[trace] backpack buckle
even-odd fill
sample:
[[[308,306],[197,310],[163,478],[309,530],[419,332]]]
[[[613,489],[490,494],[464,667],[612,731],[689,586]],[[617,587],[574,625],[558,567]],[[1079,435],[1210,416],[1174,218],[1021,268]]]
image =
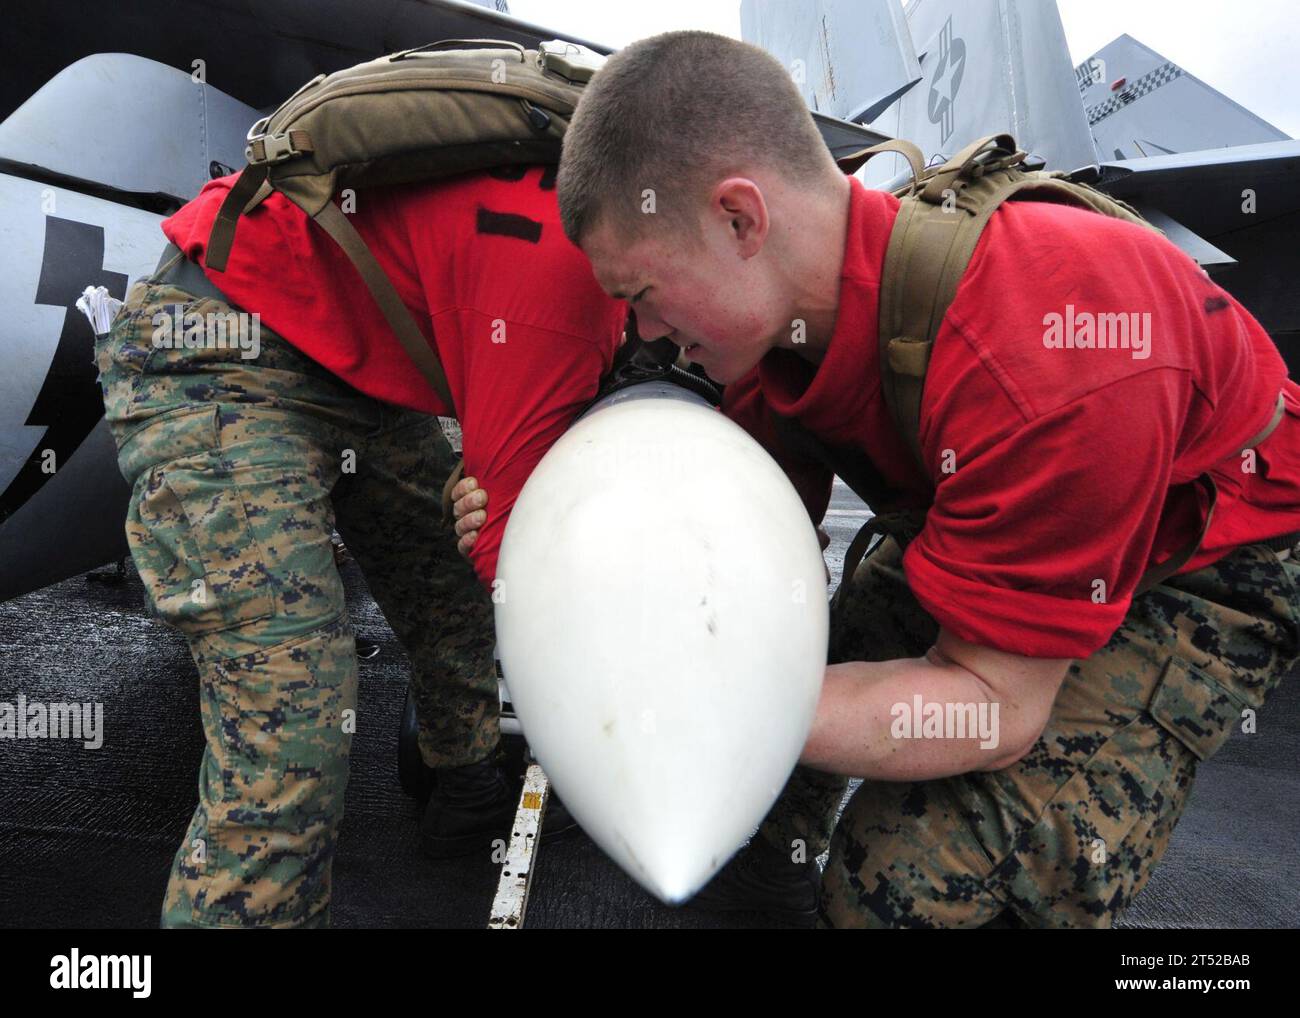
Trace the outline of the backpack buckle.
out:
[[[972,164],[969,171],[972,177],[977,178],[986,174],[1007,169],[1022,167],[1029,155],[1021,149],[1000,155],[994,153]],[[1040,159],[1039,165],[1046,165]]]
[[[293,132],[269,135],[265,133],[270,117],[265,117],[255,123],[250,129],[246,137],[245,157],[251,165],[280,163],[304,153],[294,145]]]

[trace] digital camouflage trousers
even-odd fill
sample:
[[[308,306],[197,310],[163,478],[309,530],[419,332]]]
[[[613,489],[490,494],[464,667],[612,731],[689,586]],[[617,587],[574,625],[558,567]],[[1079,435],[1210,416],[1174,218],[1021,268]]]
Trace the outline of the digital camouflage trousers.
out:
[[[847,779],[798,767],[760,831],[774,845],[802,847],[810,858],[830,849],[822,883],[822,926],[892,928],[971,928],[988,924],[1039,927],[1109,927],[1147,882],[1183,811],[1199,762],[1212,757],[1238,725],[1246,725],[1300,656],[1300,565],[1290,554],[1251,544],[1196,572],[1171,578],[1135,600],[1120,627],[1100,651],[1071,665],[1042,734],[1026,757],[1004,769],[915,782],[863,781],[835,823]],[[859,567],[842,610],[832,622],[831,662],[920,657],[933,643],[939,630],[906,585],[898,543],[888,537]]]
[[[435,417],[389,406],[356,391],[261,325],[252,356],[238,346],[155,344],[160,316],[228,315],[232,307],[210,296],[195,297],[155,276],[134,286],[110,333],[96,341],[97,364],[122,473],[133,488],[126,525],[131,552],[155,613],[185,635],[198,670],[205,748],[198,780],[199,803],[174,860],[162,912],[163,926],[328,926],[332,862],[343,808],[357,698],[358,664],[330,534],[337,529],[365,576],[371,593],[409,656],[422,755],[429,766],[455,766],[486,758],[499,740],[491,601],[456,548],[454,533],[441,520],[441,491],[456,459]]]

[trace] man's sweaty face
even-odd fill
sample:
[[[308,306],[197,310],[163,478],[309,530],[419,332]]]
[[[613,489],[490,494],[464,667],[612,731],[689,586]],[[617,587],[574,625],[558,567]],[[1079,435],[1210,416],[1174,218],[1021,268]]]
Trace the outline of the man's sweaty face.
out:
[[[728,272],[725,259],[706,240],[691,245],[675,246],[653,235],[622,242],[606,221],[591,229],[581,245],[592,264],[596,280],[611,297],[628,300],[636,313],[638,331],[645,341],[667,337],[683,349],[688,360],[699,363],[710,377],[723,384],[736,380],[756,364],[766,350],[761,317],[747,310],[737,278],[737,265]]]

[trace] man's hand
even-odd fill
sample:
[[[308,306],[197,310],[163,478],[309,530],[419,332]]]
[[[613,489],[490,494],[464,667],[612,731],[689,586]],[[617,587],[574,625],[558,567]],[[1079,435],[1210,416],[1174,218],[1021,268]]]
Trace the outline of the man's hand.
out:
[[[475,477],[463,477],[453,488],[451,493],[455,523],[455,532],[458,537],[457,549],[461,555],[467,557],[477,539],[479,530],[486,521],[487,492],[479,488]]]

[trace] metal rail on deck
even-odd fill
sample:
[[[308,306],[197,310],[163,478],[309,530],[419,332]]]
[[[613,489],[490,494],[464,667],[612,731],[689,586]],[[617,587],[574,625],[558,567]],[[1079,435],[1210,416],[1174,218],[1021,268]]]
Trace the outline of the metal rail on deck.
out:
[[[488,923],[488,929],[518,929],[523,928],[532,875],[536,861],[541,829],[549,796],[549,781],[537,762],[528,766],[507,851]]]

